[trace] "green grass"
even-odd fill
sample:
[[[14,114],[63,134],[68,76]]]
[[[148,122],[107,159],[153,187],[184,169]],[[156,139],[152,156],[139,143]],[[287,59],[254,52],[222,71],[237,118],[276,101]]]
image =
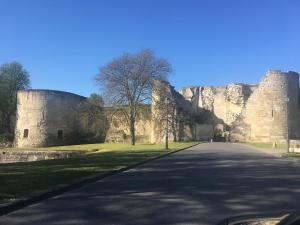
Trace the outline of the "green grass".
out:
[[[285,157],[298,158],[300,158],[300,153],[286,153],[282,155]]]
[[[293,158],[300,159],[300,153],[285,153],[281,155],[284,157],[289,158]]]
[[[272,148],[272,143],[270,142],[265,143],[261,142],[241,142],[241,144],[243,144],[258,148],[265,148],[269,149]],[[277,149],[282,149],[286,148],[286,144],[279,144],[279,142],[276,146]]]
[[[63,151],[75,151],[92,152],[99,151],[103,152],[108,151],[119,150],[117,151],[124,150],[160,150],[164,148],[164,144],[138,143],[134,146],[128,143],[101,143],[99,144],[89,144],[73,145],[61,146],[47,147],[30,149],[26,148],[6,148],[6,150],[32,150],[37,151],[35,150],[44,151],[54,150]],[[170,143],[170,148],[179,148],[183,145],[190,143],[194,143],[192,142],[173,142],[175,143]]]
[[[135,147],[128,144],[97,144],[66,146],[46,148],[44,150],[48,149],[55,150],[81,150],[90,151],[98,148],[100,151],[79,156],[67,159],[47,160],[43,161],[19,163],[7,164],[0,164],[0,203],[7,202],[40,194],[48,190],[73,183],[81,179],[93,176],[107,173],[113,170],[122,168],[163,154],[178,149],[190,146],[197,142],[180,142],[176,143],[170,143],[170,150],[164,150],[164,144],[137,144]]]

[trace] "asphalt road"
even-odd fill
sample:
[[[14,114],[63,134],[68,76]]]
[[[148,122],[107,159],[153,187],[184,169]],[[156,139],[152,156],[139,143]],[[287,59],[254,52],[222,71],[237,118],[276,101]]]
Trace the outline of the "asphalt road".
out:
[[[50,224],[56,225],[61,224],[69,225],[78,224],[171,224],[198,224],[213,225],[225,217],[241,214],[263,212],[286,211],[300,209],[300,163],[295,162],[275,157],[251,148],[235,144],[221,143],[208,143],[199,145],[119,174],[104,179],[81,188],[17,211],[0,218],[0,225],[25,224],[35,225]]]

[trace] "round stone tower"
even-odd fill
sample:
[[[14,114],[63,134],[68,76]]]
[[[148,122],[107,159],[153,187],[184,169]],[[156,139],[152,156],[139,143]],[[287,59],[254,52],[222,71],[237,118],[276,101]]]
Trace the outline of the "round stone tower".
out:
[[[78,107],[86,98],[78,95],[66,92],[50,90],[26,90],[18,91],[17,96],[17,110],[16,117],[15,140],[15,147],[40,147],[71,144],[76,143],[78,125],[76,116]]]
[[[246,123],[250,125],[249,130],[249,140],[256,141],[285,141],[288,135],[290,138],[300,138],[299,125],[300,125],[299,116],[299,75],[295,72],[283,72],[275,70],[269,70],[260,83],[257,89],[253,93],[249,99],[246,106]]]

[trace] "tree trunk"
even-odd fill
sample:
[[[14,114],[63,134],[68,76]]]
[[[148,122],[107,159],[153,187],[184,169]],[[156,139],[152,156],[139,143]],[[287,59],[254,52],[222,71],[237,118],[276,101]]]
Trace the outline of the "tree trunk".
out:
[[[131,145],[135,145],[135,122],[131,120],[130,123],[130,131],[131,141]]]
[[[11,115],[9,114],[5,114],[4,128],[5,132],[10,133],[12,133],[11,124]]]
[[[1,115],[0,122],[0,132],[3,133],[4,131],[4,115]]]
[[[136,113],[136,109],[135,105],[131,102],[130,107],[130,113],[129,117],[130,121],[129,121],[131,141],[131,145],[135,145],[135,129]]]
[[[172,115],[171,119],[172,119],[171,123],[173,136],[174,142],[177,142],[177,124],[176,122],[177,120],[174,107],[172,105]]]

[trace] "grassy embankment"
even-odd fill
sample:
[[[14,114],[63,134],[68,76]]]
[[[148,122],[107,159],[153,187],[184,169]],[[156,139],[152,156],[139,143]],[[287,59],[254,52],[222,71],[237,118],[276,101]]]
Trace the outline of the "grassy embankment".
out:
[[[265,143],[261,142],[241,142],[241,144],[243,144],[258,148],[262,148],[271,149],[273,144],[274,143],[269,142]],[[277,145],[276,143],[276,148],[279,149],[284,149],[286,148],[286,144],[282,144],[278,143]]]
[[[170,150],[164,150],[164,144],[139,144],[132,146],[128,144],[91,144],[42,148],[38,150],[77,150],[86,151],[86,154],[67,159],[47,160],[43,161],[7,164],[0,164],[0,203],[3,203],[36,195],[55,188],[67,185],[88,177],[104,174],[134,164],[169,152],[196,144],[196,142],[180,142],[169,144]]]
[[[292,158],[300,159],[300,153],[285,153],[284,152],[283,157]]]
[[[245,143],[241,143],[247,145],[254,147],[260,148],[264,148],[271,149],[272,147],[272,143],[261,143],[255,142],[257,143],[243,142]],[[280,154],[282,155],[280,156],[288,158],[293,158],[300,159],[300,153],[292,152],[288,153],[284,152]],[[287,145],[285,144],[277,144],[276,149],[284,150],[285,151],[287,147]]]

